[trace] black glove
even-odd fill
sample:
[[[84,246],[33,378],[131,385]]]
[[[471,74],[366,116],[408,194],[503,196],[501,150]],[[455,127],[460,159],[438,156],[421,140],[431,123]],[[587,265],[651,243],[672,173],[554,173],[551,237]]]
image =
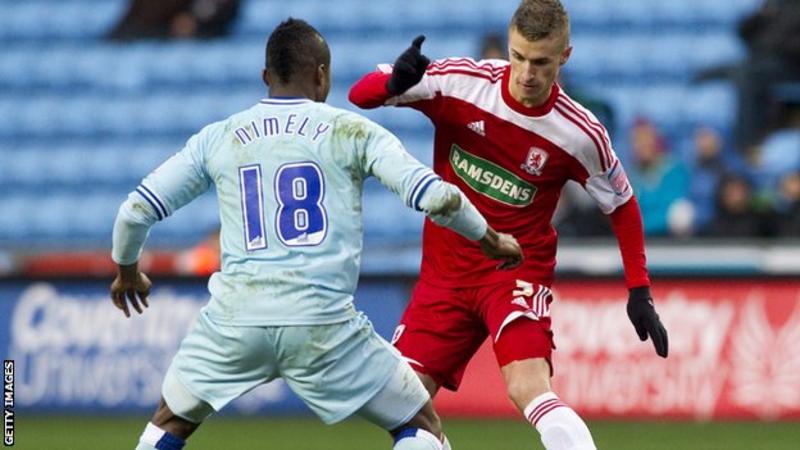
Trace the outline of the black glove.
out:
[[[412,45],[401,54],[394,63],[392,75],[386,84],[387,91],[393,96],[399,95],[418,83],[422,78],[430,62],[428,58],[421,53],[421,45],[425,39],[425,35],[419,35],[413,40]]]
[[[654,345],[657,354],[662,357],[666,358],[668,354],[668,335],[655,310],[649,287],[638,287],[630,290],[627,306],[627,313],[641,341],[645,341],[649,335]]]

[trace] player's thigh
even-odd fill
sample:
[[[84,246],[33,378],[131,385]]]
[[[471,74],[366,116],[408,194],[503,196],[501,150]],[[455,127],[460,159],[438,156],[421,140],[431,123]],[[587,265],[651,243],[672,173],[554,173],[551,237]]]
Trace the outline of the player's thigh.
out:
[[[449,389],[457,389],[467,364],[487,336],[487,330],[481,319],[474,309],[474,298],[470,289],[444,289],[420,281],[415,288],[410,301],[394,334],[393,343],[415,370],[431,377],[439,384]]]
[[[270,346],[263,327],[238,327],[216,324],[208,315],[205,310],[201,311],[193,327],[184,339],[168,370],[163,383],[162,394],[169,408],[177,415],[197,423],[214,411],[218,411],[231,401],[261,384],[268,382],[277,376],[277,367],[269,351]]]
[[[554,344],[549,307],[552,300],[552,293],[548,287],[520,280],[513,280],[480,288],[480,311],[492,338],[494,351],[500,368],[514,361],[542,358],[550,364]]]
[[[334,423],[352,415],[379,392],[395,372],[396,366],[402,362],[399,352],[377,334],[366,316],[360,313],[348,321],[334,324],[309,326],[276,327],[277,351],[281,374],[289,387],[326,423]]]
[[[400,362],[396,367],[394,372],[380,391],[368,401],[358,412],[359,416],[389,431],[395,430],[408,423],[422,413],[423,408],[430,399],[429,394],[411,367],[404,362]],[[426,429],[438,427],[438,419],[433,413],[432,417],[425,417],[419,419],[430,424],[421,427]]]

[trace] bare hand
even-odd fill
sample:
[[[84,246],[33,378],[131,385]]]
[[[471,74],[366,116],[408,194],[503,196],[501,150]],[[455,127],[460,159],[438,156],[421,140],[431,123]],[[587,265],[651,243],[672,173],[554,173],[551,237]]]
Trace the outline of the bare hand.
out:
[[[503,233],[498,233],[489,226],[483,238],[479,241],[481,249],[486,256],[492,259],[500,259],[503,261],[496,267],[501,270],[509,270],[515,268],[521,264],[523,260],[522,250],[515,238],[511,235]]]
[[[124,313],[127,318],[131,316],[129,309],[128,302],[141,315],[143,311],[142,305],[145,308],[150,307],[147,298],[149,296],[152,283],[144,273],[138,271],[136,264],[129,266],[120,266],[118,274],[110,288],[110,293],[113,304]]]

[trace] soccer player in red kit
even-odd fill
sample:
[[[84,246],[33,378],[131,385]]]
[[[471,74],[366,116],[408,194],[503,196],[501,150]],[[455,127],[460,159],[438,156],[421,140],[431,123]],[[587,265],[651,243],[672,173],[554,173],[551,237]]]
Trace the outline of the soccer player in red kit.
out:
[[[612,148],[607,132],[592,114],[565,94],[555,80],[571,53],[568,15],[558,0],[523,0],[511,19],[508,42],[510,61],[451,58],[430,62],[419,50],[425,37],[419,36],[392,66],[385,65],[361,78],[350,90],[349,100],[363,108],[391,105],[412,107],[424,113],[435,124],[434,169],[443,179],[460,187],[495,229],[515,235],[524,251],[525,262],[513,271],[496,271],[475,244],[426,220],[424,228],[421,276],[395,335],[396,346],[416,370],[433,397],[439,388],[457,389],[468,361],[489,335],[511,400],[538,431],[547,450],[595,448],[590,432],[580,417],[551,391],[553,337],[549,309],[556,257],[556,232],[550,223],[562,188],[569,179],[580,183],[609,217],[620,247],[629,297],[626,310],[641,340],[651,339],[659,356],[668,356],[667,334],[655,311],[649,289],[640,210],[622,166]]]

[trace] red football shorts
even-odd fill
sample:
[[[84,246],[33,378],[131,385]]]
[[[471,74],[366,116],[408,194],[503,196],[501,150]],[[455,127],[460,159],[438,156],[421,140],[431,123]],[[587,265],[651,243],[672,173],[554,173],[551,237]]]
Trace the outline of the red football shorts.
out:
[[[461,382],[467,364],[489,334],[492,338],[495,355],[500,368],[513,361],[534,358],[545,358],[552,367],[551,356],[554,347],[549,308],[553,295],[548,287],[519,280],[511,280],[486,286],[466,288],[445,288],[434,286],[421,280],[415,286],[411,299],[391,340],[416,371],[429,375],[440,385],[451,390],[456,390]]]

